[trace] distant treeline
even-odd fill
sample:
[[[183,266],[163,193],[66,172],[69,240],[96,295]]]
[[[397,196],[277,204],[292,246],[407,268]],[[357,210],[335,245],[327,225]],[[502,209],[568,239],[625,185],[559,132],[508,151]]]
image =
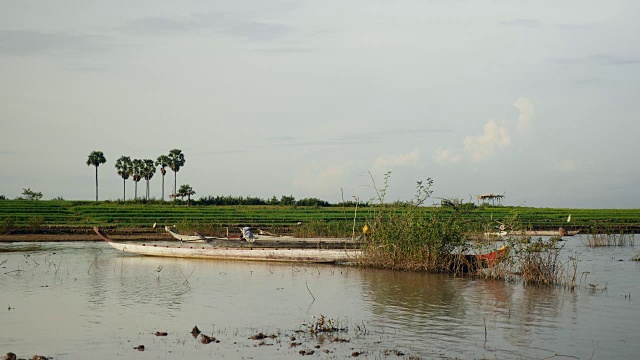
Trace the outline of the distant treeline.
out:
[[[306,206],[321,207],[340,206],[351,207],[356,206],[356,203],[351,201],[347,202],[343,202],[336,204],[332,204],[327,201],[316,198],[305,198],[297,200],[292,196],[282,196],[279,200],[275,195],[270,199],[263,199],[263,198],[247,196],[248,197],[238,196],[219,196],[210,196],[202,197],[198,200],[193,201],[193,204],[198,205],[272,205],[295,206]]]

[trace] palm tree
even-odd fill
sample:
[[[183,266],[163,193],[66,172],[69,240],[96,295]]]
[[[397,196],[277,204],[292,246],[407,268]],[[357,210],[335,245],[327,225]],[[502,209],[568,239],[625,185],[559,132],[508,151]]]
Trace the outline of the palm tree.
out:
[[[132,177],[135,184],[134,200],[135,199],[137,199],[137,185],[139,181],[140,181],[142,177],[141,176],[142,167],[143,165],[142,160],[138,159],[134,159],[132,162]]]
[[[123,178],[123,201],[126,201],[126,181],[132,173],[132,167],[133,165],[130,157],[126,156],[121,156],[116,162],[115,166],[119,175]]]
[[[164,155],[160,155],[157,159],[155,163],[155,166],[160,166],[160,171],[162,175],[162,201],[164,201],[164,191],[165,187],[164,182],[164,177],[166,173],[166,167],[169,166],[170,160],[169,156]]]
[[[185,196],[189,197],[188,198],[188,205],[190,205],[190,197],[191,195],[195,195],[196,193],[193,189],[189,184],[184,184],[183,186],[182,184],[178,192],[178,196],[181,196],[182,198]]]
[[[96,176],[96,201],[98,201],[98,165],[106,163],[106,159],[102,151],[92,151],[89,155],[86,163],[89,167],[91,165],[95,166]]]
[[[174,173],[174,193],[178,193],[177,182],[177,173],[180,169],[186,162],[184,155],[181,150],[177,149],[172,149],[168,155],[169,159],[169,166]]]
[[[154,163],[153,160],[148,159],[144,159],[143,161],[142,159],[142,175],[143,177],[146,181],[146,196],[147,200],[148,200],[150,196],[149,187],[149,180],[152,178],[156,171],[156,168]]]

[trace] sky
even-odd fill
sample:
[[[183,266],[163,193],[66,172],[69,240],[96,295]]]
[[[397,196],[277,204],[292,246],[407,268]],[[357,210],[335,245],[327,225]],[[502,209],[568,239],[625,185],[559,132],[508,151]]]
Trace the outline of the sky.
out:
[[[640,46],[640,2],[633,0],[494,1],[482,0],[362,0],[108,1],[64,0],[56,1],[0,0],[0,195],[14,199],[26,188],[44,193],[43,199],[95,200],[95,167],[85,165],[90,152],[103,151],[108,162],[98,168],[100,200],[123,198],[123,183],[114,165],[119,156],[153,160],[175,148],[183,151],[187,162],[177,174],[177,185],[190,184],[200,196],[314,197],[333,202],[344,200],[370,201],[384,185],[384,174],[391,171],[385,201],[410,200],[414,195],[417,181],[433,178],[432,204],[443,198],[476,202],[476,194],[505,194],[503,205],[576,208],[640,208],[640,120]],[[158,171],[150,183],[151,197],[161,198],[162,178]],[[174,173],[168,170],[164,191],[171,193]],[[126,181],[127,199],[134,196],[134,184]],[[138,196],[145,193],[145,182],[138,183]]]

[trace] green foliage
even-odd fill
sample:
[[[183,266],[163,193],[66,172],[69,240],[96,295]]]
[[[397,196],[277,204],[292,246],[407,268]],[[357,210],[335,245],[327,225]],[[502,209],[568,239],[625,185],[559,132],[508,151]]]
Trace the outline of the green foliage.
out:
[[[388,190],[388,182],[390,173],[386,173],[383,188],[378,188],[372,178],[377,197],[377,204],[371,206],[367,220],[367,225],[371,232],[366,237],[366,249],[361,261],[361,265],[386,268],[409,270],[418,270],[434,272],[450,272],[452,259],[450,255],[466,243],[465,229],[459,217],[446,213],[440,209],[434,208],[425,214],[422,206],[431,195],[433,182],[431,178],[417,182],[415,195],[412,200],[401,205],[395,204],[390,205],[385,203],[385,196]]]
[[[292,196],[285,196],[283,195],[280,200],[280,205],[288,206],[292,206],[296,204],[295,202],[295,198]]]
[[[28,230],[34,233],[38,232],[44,223],[44,217],[42,216],[32,216],[28,218],[27,225]]]
[[[33,191],[29,188],[25,189],[23,187],[23,193],[22,191],[23,199],[28,200],[40,200],[43,196],[42,192],[39,192]]]
[[[16,227],[17,220],[15,216],[8,216],[6,217],[0,221],[0,233],[3,234],[8,234],[12,232]]]
[[[5,195],[1,195],[0,193],[0,200],[6,200],[7,199]]]

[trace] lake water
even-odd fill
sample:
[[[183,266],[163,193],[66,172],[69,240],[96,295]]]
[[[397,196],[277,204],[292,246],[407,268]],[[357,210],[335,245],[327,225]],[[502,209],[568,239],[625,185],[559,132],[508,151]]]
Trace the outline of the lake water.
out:
[[[638,246],[591,248],[584,245],[586,235],[566,238],[564,254],[578,257],[578,273],[588,272],[582,288],[572,291],[556,288],[524,287],[520,284],[455,278],[448,276],[354,268],[343,266],[214,261],[143,257],[120,253],[99,242],[38,243],[0,243],[0,356],[10,351],[25,359],[37,354],[60,359],[299,359],[301,351],[314,351],[314,358],[342,359],[360,353],[359,358],[385,359],[402,358],[446,358],[539,359],[552,357],[574,359],[634,359],[640,356],[640,262],[628,261],[640,250]],[[315,335],[309,334],[309,324],[316,324],[320,315],[335,322],[342,332]],[[194,325],[220,342],[203,344],[191,335]],[[249,338],[261,332],[275,337],[255,341]],[[168,332],[168,336],[155,336],[157,331]],[[133,349],[144,344],[145,351]]]

